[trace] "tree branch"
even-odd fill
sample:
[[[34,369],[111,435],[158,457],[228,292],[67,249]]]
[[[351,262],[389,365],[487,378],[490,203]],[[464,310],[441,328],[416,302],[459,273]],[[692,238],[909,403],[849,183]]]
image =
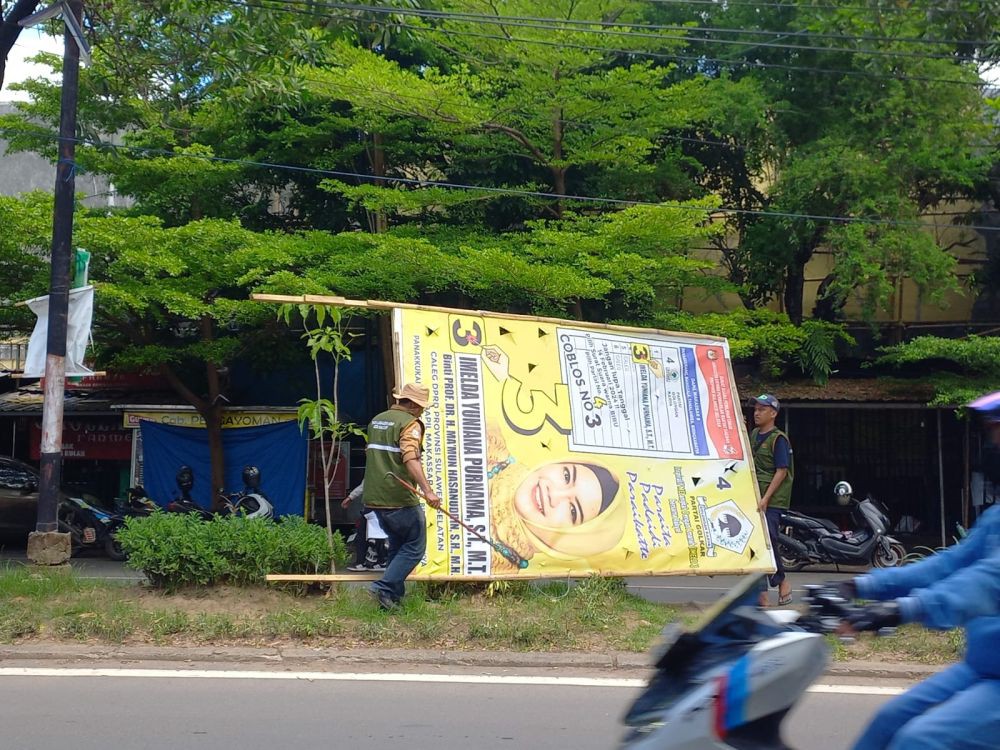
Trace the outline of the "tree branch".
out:
[[[195,408],[199,413],[203,414],[207,412],[209,408],[209,404],[204,400],[198,397],[180,378],[169,364],[164,363],[160,365],[160,371],[177,393]]]
[[[4,18],[0,19],[0,88],[2,88],[5,73],[6,61],[22,29],[17,23],[34,13],[40,0],[17,0]]]
[[[486,130],[504,133],[528,149],[534,158],[538,160],[540,164],[547,165],[549,160],[545,154],[520,131],[515,128],[498,123],[492,122],[486,122],[481,125]]]

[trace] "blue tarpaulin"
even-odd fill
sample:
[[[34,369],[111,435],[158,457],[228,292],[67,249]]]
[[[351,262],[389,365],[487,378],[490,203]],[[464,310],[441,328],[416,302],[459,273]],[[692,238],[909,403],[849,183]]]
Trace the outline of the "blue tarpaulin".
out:
[[[303,513],[304,501],[307,441],[295,420],[271,425],[222,429],[225,460],[225,488],[227,493],[242,490],[244,486],[241,476],[244,466],[251,464],[261,469],[261,489],[273,504],[276,516]],[[143,483],[148,495],[161,505],[165,505],[180,494],[176,484],[176,475],[180,466],[187,465],[193,469],[195,482],[191,497],[205,509],[210,509],[211,469],[206,429],[173,426],[142,420],[140,424],[143,455]]]

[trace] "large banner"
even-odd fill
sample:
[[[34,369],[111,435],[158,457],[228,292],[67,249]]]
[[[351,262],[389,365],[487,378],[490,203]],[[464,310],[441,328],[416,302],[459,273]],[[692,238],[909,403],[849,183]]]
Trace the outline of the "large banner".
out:
[[[558,577],[591,575],[716,574],[775,570],[764,522],[757,508],[759,496],[730,369],[727,343],[722,339],[471,313],[395,309],[393,320],[399,382],[418,382],[430,387],[433,401],[425,413],[424,467],[430,482],[456,520],[428,508],[428,553],[415,575],[446,578]]]

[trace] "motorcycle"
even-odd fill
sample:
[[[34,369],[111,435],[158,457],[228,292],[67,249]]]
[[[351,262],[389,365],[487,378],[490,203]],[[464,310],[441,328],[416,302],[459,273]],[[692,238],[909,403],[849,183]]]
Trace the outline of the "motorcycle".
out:
[[[143,517],[148,516],[157,511],[159,507],[148,495],[142,485],[128,488],[126,495],[125,502],[116,504],[116,509],[119,514],[128,517]]]
[[[124,516],[107,511],[90,504],[81,498],[65,496],[60,499],[58,514],[58,531],[70,534],[71,548],[71,555],[75,556],[87,549],[102,549],[111,560],[124,561],[126,556],[115,536],[124,523]]]
[[[789,510],[783,511],[780,519],[776,553],[780,556],[785,570],[795,572],[810,564],[873,565],[877,567],[894,567],[901,564],[907,552],[900,542],[886,533],[890,527],[887,510],[869,494],[862,501],[855,498],[850,484],[842,480],[835,487],[834,492],[840,505],[852,507],[852,518],[856,529],[842,532],[832,521],[812,517]]]
[[[168,503],[165,508],[168,513],[191,513],[197,515],[202,521],[210,521],[215,515],[211,512],[198,505],[189,495],[185,494],[180,497],[175,498]]]
[[[803,601],[809,604],[809,614],[801,617],[797,611],[763,610],[755,605],[765,577],[750,574],[689,629],[676,624],[667,625],[653,651],[655,671],[648,684],[624,716],[627,732],[620,745],[625,750],[790,750],[781,737],[782,721],[811,683],[825,670],[830,653],[824,637],[855,609],[834,589],[809,585]]]
[[[274,519],[274,507],[259,487],[260,481],[260,470],[254,466],[246,466],[242,473],[245,488],[240,492],[227,495],[219,493],[219,510],[217,515],[225,517],[240,515],[250,518],[259,518]],[[193,485],[193,474],[189,467],[182,466],[177,475],[177,484],[181,491],[181,496],[172,500],[166,507],[167,512],[182,513],[194,513],[207,522],[217,514],[203,508],[192,499],[190,492]]]

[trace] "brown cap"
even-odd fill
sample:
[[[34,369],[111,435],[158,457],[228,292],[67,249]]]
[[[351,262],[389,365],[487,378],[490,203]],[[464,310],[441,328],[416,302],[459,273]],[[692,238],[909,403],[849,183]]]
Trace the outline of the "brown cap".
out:
[[[400,400],[406,399],[422,407],[427,407],[431,402],[429,389],[425,386],[414,383],[407,383],[402,388],[395,390],[392,394],[395,399]]]

